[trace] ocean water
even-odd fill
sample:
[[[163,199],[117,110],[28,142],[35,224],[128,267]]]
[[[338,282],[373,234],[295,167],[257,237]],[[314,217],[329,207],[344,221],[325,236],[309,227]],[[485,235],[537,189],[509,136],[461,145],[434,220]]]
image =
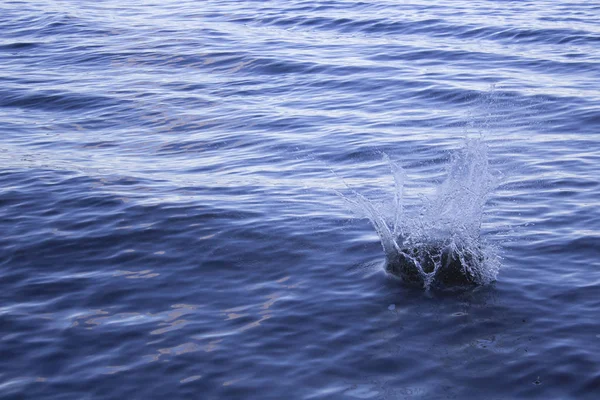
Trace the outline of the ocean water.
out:
[[[2,1],[0,10],[0,399],[600,399],[600,5],[594,1],[349,1],[74,1]],[[385,271],[391,253],[440,239],[467,238],[486,258],[474,267],[487,278],[467,286],[412,284]]]

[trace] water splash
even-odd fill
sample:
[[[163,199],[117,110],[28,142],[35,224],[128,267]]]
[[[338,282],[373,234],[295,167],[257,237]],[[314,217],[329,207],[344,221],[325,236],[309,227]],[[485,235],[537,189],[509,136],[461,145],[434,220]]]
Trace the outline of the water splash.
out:
[[[466,139],[462,148],[453,154],[447,168],[447,177],[431,198],[422,195],[423,205],[412,213],[404,209],[406,172],[384,154],[384,160],[389,164],[394,180],[394,200],[391,214],[361,194],[350,188],[352,195],[343,197],[371,221],[380,238],[386,257],[386,270],[408,282],[423,285],[427,290],[433,285],[447,286],[490,283],[496,278],[500,265],[496,249],[480,235],[485,205],[490,194],[497,186],[498,181],[491,172],[488,160],[488,148],[482,138]]]

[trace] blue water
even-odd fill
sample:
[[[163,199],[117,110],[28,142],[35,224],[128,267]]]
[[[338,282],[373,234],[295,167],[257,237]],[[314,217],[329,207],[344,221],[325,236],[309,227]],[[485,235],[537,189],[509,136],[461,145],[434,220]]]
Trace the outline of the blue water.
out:
[[[594,1],[282,1],[146,1],[6,1],[0,7],[0,399],[98,399],[600,399],[600,95],[600,5]],[[384,271],[385,253],[370,220],[345,202],[344,193],[361,193],[383,214],[390,210],[394,181],[384,154],[406,173],[406,205],[414,211],[434,197],[466,139],[485,142],[489,167],[497,182],[481,214],[480,236],[495,249],[501,267],[493,283],[463,288],[429,290],[403,282]]]

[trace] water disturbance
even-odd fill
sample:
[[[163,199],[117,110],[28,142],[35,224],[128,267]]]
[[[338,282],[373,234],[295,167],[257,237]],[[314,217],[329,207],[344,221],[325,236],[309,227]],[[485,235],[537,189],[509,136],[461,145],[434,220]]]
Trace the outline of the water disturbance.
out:
[[[391,214],[385,214],[389,207],[379,207],[373,202],[356,191],[352,191],[352,196],[342,195],[346,200],[360,209],[371,222],[380,238],[386,258],[385,270],[402,278],[407,282],[421,284],[427,289],[434,285],[488,284],[496,278],[500,265],[497,250],[482,237],[481,228],[486,203],[490,194],[498,185],[498,179],[491,174],[487,155],[488,149],[483,138],[465,139],[464,146],[453,153],[446,170],[446,179],[437,187],[436,194],[431,198],[422,195],[422,206],[410,209],[404,205],[406,172],[385,154],[384,159],[389,165],[394,181],[394,196]]]
[[[600,391],[600,106],[600,9],[597,1],[327,0],[148,0],[144,1],[0,0],[0,399],[413,400],[598,400]]]

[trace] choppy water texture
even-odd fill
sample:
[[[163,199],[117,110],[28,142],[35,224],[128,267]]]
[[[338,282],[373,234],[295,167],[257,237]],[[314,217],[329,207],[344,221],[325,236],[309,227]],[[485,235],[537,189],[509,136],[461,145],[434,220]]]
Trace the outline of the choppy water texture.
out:
[[[258,1],[167,1],[129,2],[3,1],[0,10],[0,398],[131,399],[597,399],[600,393],[600,215],[598,210],[600,195],[600,5],[594,1]],[[372,223],[338,194],[360,193],[379,215],[399,215],[390,163],[403,171],[403,214],[439,208],[441,221],[467,211],[457,201],[449,208],[435,201],[465,143],[484,142],[487,168],[497,182],[475,220],[479,237],[499,258],[499,272],[493,283],[455,290],[429,290],[407,285],[383,271],[386,257]],[[474,181],[448,193],[460,200],[480,185]]]

